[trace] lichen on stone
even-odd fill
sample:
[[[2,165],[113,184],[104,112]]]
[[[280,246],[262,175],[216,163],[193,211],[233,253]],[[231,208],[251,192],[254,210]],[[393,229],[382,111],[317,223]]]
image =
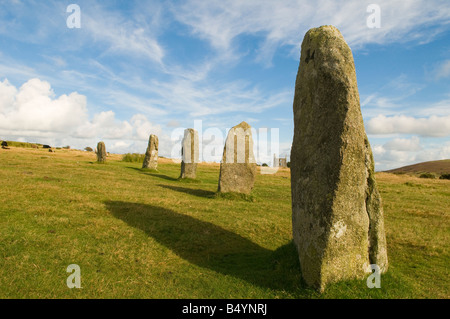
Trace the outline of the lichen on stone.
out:
[[[294,113],[294,137],[291,153],[291,176],[293,235],[299,256],[303,277],[307,283],[322,291],[328,283],[351,278],[361,278],[367,274],[367,263],[374,261],[381,263],[380,269],[387,270],[387,260],[381,200],[375,183],[373,158],[364,128],[361,112],[353,57],[350,49],[339,31],[332,25],[309,30],[305,35],[301,48],[301,57],[296,82],[293,107]]]

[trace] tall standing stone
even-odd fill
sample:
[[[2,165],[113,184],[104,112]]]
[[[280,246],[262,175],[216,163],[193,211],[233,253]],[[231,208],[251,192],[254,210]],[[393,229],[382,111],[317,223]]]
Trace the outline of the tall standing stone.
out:
[[[220,172],[218,190],[220,192],[232,192],[249,194],[253,188],[256,175],[256,163],[253,151],[253,141],[252,137],[251,126],[245,122],[243,122],[238,125],[233,127],[229,132],[225,143],[222,161],[220,165]]]
[[[182,141],[182,154],[181,171],[180,178],[188,178],[195,179],[196,175],[197,165],[199,161],[199,141],[198,132],[191,128],[184,130],[184,137]]]
[[[97,146],[97,162],[100,163],[106,163],[106,156],[107,158],[106,148],[104,142],[99,142]]]
[[[364,278],[370,270],[369,264],[377,264],[384,273],[388,266],[382,206],[374,175],[374,162],[370,146],[365,131],[360,106],[353,56],[341,33],[334,26],[323,26],[307,31],[302,44],[300,63],[296,83],[293,107],[294,113],[294,136],[291,153],[291,181],[293,236],[299,255],[303,279],[310,285],[322,291],[328,283],[351,278]]]
[[[158,161],[158,145],[159,147],[158,137],[155,135],[151,134],[149,138],[149,141],[144,160],[142,168],[144,168],[157,169]]]

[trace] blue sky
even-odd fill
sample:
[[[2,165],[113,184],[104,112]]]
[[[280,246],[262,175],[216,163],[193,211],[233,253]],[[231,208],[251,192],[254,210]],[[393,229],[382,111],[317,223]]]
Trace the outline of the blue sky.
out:
[[[280,156],[289,155],[293,132],[293,116],[292,105],[301,41],[308,28],[329,24],[339,28],[354,54],[363,118],[375,158],[377,171],[423,161],[450,158],[450,0],[421,1],[334,1],[260,1],[41,1],[7,0],[0,3],[0,138],[42,143],[83,149],[104,139],[108,151],[120,153],[131,152],[144,153],[150,133],[159,135],[161,156],[171,156],[176,141],[172,139],[177,128],[194,127],[194,121],[202,120],[202,129],[212,128],[225,134],[227,129],[245,120],[256,129],[279,129]],[[72,2],[81,9],[81,28],[68,28],[66,22],[71,13],[65,11]],[[379,28],[369,28],[367,6],[372,3],[379,5],[381,22]],[[258,157],[259,162],[271,162],[271,151]],[[216,138],[217,153],[221,153],[223,141]]]

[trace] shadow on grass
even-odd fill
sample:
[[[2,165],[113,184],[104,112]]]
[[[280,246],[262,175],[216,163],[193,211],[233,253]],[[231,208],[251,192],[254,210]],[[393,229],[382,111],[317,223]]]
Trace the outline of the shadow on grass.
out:
[[[178,179],[166,175],[160,174],[159,174],[157,170],[142,168],[132,167],[128,167],[126,168],[132,169],[146,175],[148,175],[163,179],[171,181],[177,181]]]
[[[309,297],[312,293],[311,289],[306,289],[301,278],[300,268],[296,251],[292,243],[280,247],[274,251],[264,248],[241,236],[209,222],[202,221],[166,208],[150,205],[117,201],[106,201],[106,207],[115,217],[122,220],[131,226],[144,231],[147,235],[173,251],[177,255],[195,265],[238,278],[260,287],[283,291],[287,293],[293,294],[297,297]]]
[[[156,174],[152,172],[150,172],[147,174],[158,178],[159,178],[171,181],[176,181],[179,179],[171,177],[166,175],[160,174]]]
[[[255,202],[256,200],[254,196],[250,194],[234,193],[233,192],[227,193],[216,192],[200,189],[195,189],[176,186],[170,185],[158,184],[157,186],[169,189],[174,191],[181,192],[192,195],[205,198],[214,199],[219,199],[237,201]],[[178,179],[176,180],[182,183],[182,180]]]
[[[200,197],[207,198],[214,198],[216,194],[216,193],[211,191],[199,189],[194,189],[176,186],[159,184],[156,186],[158,186],[169,189],[174,191],[181,192]]]

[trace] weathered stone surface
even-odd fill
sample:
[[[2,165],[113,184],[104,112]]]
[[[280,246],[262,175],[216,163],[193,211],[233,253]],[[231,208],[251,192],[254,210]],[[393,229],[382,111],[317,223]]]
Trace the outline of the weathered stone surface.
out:
[[[252,137],[251,126],[245,122],[243,122],[234,127],[229,131],[224,148],[223,157],[220,166],[220,172],[218,190],[220,192],[233,192],[249,194],[253,188],[256,174],[256,163],[253,151],[253,141]]]
[[[97,146],[97,162],[100,163],[106,163],[106,156],[107,158],[106,148],[104,142],[99,142]]]
[[[156,135],[151,134],[149,138],[149,141],[144,160],[142,168],[144,168],[157,169],[158,161],[158,149],[159,145],[158,138]]]
[[[370,146],[365,131],[360,106],[353,56],[341,33],[332,25],[308,30],[302,43],[300,63],[296,83],[293,107],[294,113],[294,136],[291,153],[291,180],[293,235],[299,255],[303,278],[310,285],[322,291],[328,283],[351,278],[363,278],[370,271],[369,264],[377,264],[384,273],[387,269],[388,265],[381,199],[377,189],[374,173],[374,162]]]
[[[191,128],[184,130],[184,137],[182,143],[182,154],[181,171],[180,178],[187,178],[196,179],[196,174],[197,167],[199,160],[199,141],[198,132]]]

